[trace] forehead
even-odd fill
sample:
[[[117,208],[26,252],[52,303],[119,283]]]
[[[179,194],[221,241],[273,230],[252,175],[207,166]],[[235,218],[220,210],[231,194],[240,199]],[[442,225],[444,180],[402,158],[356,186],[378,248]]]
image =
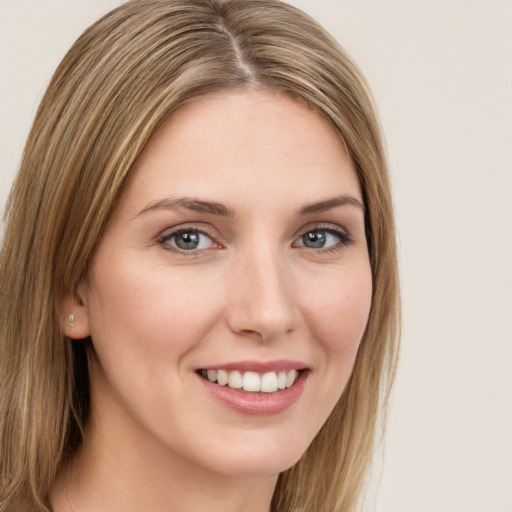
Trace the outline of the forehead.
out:
[[[161,194],[213,196],[221,195],[220,199],[242,204],[251,199],[259,199],[261,203],[267,198],[302,196],[318,196],[348,193],[361,200],[359,183],[341,139],[326,120],[297,100],[276,92],[252,92],[234,93],[226,92],[209,95],[184,106],[171,117],[150,140],[132,169],[125,195],[132,202],[141,202]]]

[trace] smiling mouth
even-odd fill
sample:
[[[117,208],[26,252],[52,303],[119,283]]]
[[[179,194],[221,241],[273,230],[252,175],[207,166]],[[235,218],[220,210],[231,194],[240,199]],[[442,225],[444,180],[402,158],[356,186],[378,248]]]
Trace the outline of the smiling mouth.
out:
[[[237,370],[230,371],[219,369],[220,370],[208,369],[210,370],[202,369],[197,372],[201,377],[211,382],[220,386],[226,386],[232,389],[254,393],[275,393],[291,387],[295,382],[301,373],[301,370],[294,369],[287,371],[272,371],[264,373],[259,373],[251,371],[242,372]]]

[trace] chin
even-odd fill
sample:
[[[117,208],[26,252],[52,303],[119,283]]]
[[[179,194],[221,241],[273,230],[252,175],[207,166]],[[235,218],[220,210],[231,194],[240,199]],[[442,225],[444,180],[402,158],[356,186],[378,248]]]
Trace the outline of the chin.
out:
[[[217,473],[235,476],[265,476],[276,475],[288,469],[298,462],[311,442],[288,434],[265,439],[261,436],[250,434],[251,440],[244,442],[240,439],[234,441],[227,447],[210,451],[208,461],[203,460],[200,464],[204,466],[208,466]]]

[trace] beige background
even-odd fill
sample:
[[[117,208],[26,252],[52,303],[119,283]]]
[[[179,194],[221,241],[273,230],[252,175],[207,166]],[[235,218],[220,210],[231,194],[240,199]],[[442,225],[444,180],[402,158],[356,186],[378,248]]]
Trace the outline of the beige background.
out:
[[[508,0],[294,0],[298,5],[322,22],[358,61],[373,87],[388,141],[398,215],[404,302],[404,329],[402,358],[395,394],[380,487],[371,494],[364,509],[380,512],[512,512],[512,57],[512,2]],[[36,107],[51,74],[70,44],[92,20],[122,2],[111,0],[0,0],[0,210],[4,205]],[[373,482],[377,488],[378,471]]]

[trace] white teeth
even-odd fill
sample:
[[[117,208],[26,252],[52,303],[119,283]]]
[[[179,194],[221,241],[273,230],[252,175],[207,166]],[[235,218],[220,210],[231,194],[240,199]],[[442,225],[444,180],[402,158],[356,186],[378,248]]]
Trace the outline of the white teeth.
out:
[[[275,372],[268,372],[263,375],[261,379],[261,392],[271,393],[277,391],[278,387],[278,382],[277,377]]]
[[[238,389],[242,388],[243,384],[242,375],[240,372],[235,370],[236,371],[231,371],[229,374],[228,386],[234,389]]]
[[[243,376],[243,389],[246,391],[259,392],[261,387],[259,374],[254,372],[245,372]]]
[[[287,381],[287,377],[286,372],[283,371],[278,373],[277,379],[278,389],[284,389],[288,386],[286,385]]]
[[[218,370],[217,375],[217,381],[219,385],[225,385],[227,384],[229,379],[228,376],[227,372],[222,370]]]
[[[217,382],[220,386],[228,385],[228,387],[235,389],[243,389],[249,392],[258,392],[271,393],[288,388],[293,385],[299,374],[297,370],[293,369],[289,371],[270,372],[259,374],[255,372],[249,371],[243,373],[236,370],[230,372],[223,370],[202,370],[201,374],[211,382]]]
[[[286,386],[289,387],[293,384],[298,375],[298,374],[297,370],[293,369],[287,373],[286,380]]]

